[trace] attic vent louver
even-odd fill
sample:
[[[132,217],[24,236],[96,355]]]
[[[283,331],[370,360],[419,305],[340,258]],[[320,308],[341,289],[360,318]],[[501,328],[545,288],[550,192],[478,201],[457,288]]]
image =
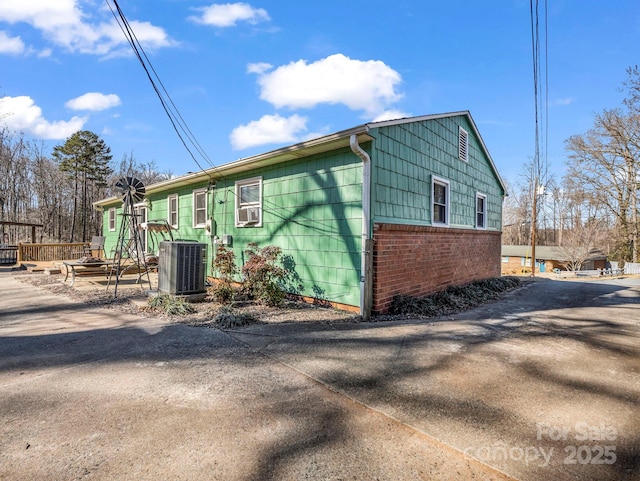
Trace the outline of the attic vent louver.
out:
[[[468,135],[467,131],[460,127],[459,128],[459,159],[468,162]]]

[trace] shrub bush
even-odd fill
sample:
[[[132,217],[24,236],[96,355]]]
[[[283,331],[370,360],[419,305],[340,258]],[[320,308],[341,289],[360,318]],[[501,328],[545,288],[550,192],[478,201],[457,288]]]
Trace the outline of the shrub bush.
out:
[[[190,303],[180,298],[166,294],[162,294],[151,298],[148,302],[148,306],[152,309],[162,311],[169,315],[184,315],[194,313],[196,310]]]
[[[461,286],[451,286],[444,290],[428,296],[418,297],[403,295],[394,296],[390,309],[390,314],[403,315],[411,315],[431,317],[453,313],[479,305],[483,303],[497,298],[501,293],[517,287],[521,282],[517,277],[505,276],[504,277],[494,278],[474,282]]]
[[[244,326],[257,323],[258,321],[252,316],[248,314],[239,314],[234,311],[231,306],[222,306],[219,310],[214,319],[214,323],[221,329],[230,329]]]
[[[223,245],[218,245],[216,254],[213,260],[213,266],[218,275],[218,281],[214,286],[210,288],[210,292],[213,298],[218,302],[225,304],[232,302],[235,296],[235,290],[233,286],[233,278],[238,272],[238,268],[235,263],[235,255],[233,251],[229,250]]]
[[[234,301],[236,294],[236,289],[232,285],[222,282],[218,282],[209,288],[209,292],[213,300],[222,304],[228,304]]]
[[[287,270],[277,264],[282,251],[278,246],[267,246],[260,249],[256,243],[249,243],[246,252],[248,259],[242,268],[242,272],[244,283],[242,288],[245,293],[256,300],[269,306],[277,306],[281,305],[285,297],[285,293],[280,286],[284,285],[288,275]]]

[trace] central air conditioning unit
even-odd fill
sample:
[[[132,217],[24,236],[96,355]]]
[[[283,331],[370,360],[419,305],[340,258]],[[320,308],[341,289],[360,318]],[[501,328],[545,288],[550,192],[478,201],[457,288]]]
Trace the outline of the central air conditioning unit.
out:
[[[198,294],[206,292],[205,284],[207,244],[194,242],[174,241],[161,241],[159,245],[159,259],[158,288],[159,292],[174,295],[183,295]]]
[[[243,207],[238,209],[238,222],[246,224],[251,223],[259,223],[260,209],[259,207]]]

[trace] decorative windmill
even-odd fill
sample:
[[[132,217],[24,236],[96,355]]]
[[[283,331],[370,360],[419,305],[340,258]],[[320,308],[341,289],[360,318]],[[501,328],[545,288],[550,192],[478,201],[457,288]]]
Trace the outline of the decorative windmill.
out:
[[[143,182],[133,177],[126,177],[118,180],[114,186],[119,190],[123,205],[122,220],[114,256],[114,263],[111,269],[107,289],[114,280],[114,297],[117,297],[117,290],[120,277],[126,270],[134,268],[138,271],[140,284],[142,288],[142,276],[146,275],[146,279],[151,289],[151,284],[145,256],[144,247],[140,234],[138,218],[133,205],[143,200],[146,192]]]

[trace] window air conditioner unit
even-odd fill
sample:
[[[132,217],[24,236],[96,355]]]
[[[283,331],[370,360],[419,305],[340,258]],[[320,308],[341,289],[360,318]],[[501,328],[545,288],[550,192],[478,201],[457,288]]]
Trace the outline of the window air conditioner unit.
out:
[[[159,245],[159,265],[158,288],[159,292],[174,295],[184,295],[197,294],[206,292],[205,282],[207,245],[203,243],[191,242],[178,242],[162,241]]]
[[[260,209],[259,207],[243,207],[238,209],[238,222],[243,224],[254,223],[259,223]]]

